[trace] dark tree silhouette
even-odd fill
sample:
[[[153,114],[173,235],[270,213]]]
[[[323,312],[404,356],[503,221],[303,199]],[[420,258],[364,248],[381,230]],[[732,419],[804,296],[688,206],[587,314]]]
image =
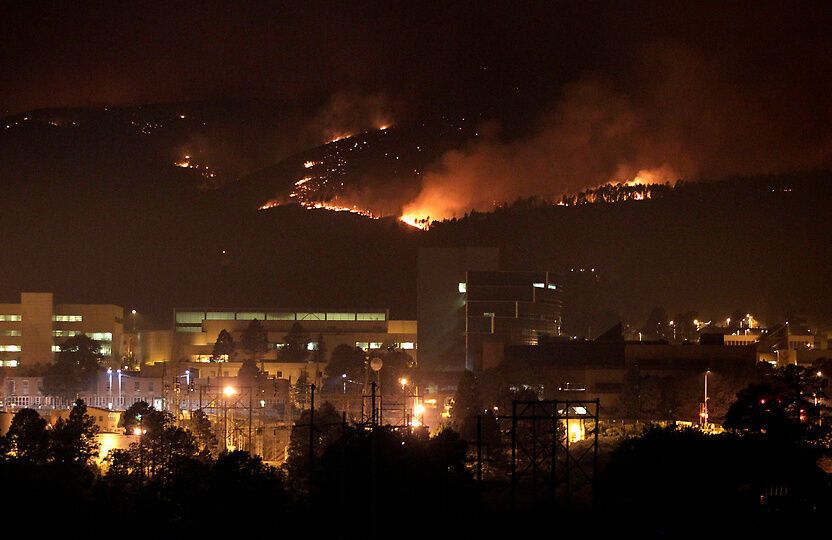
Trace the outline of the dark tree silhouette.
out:
[[[826,407],[822,404],[826,398],[825,388],[827,383],[826,379],[818,375],[815,368],[792,365],[776,370],[761,383],[752,384],[737,394],[737,399],[729,408],[725,418],[724,426],[729,429],[761,433],[808,441],[825,437],[829,429],[821,423],[821,416]]]
[[[304,410],[291,430],[286,467],[292,481],[292,485],[299,489],[305,490],[307,486],[307,481],[309,457],[309,431],[310,415],[309,410]],[[314,432],[313,436],[316,456],[320,457],[328,446],[340,437],[342,416],[331,403],[325,402],[315,411],[314,424]]]
[[[345,373],[348,379],[359,381],[363,379],[365,367],[365,354],[362,349],[343,344],[335,347],[332,352],[329,362],[326,368],[326,376],[332,381],[339,381]]]
[[[50,452],[53,460],[58,463],[67,464],[90,465],[98,453],[99,446],[96,440],[98,429],[93,418],[87,414],[87,408],[83,400],[77,400],[70,411],[67,419],[59,418],[50,432]]]
[[[142,423],[142,419],[147,416],[149,412],[155,410],[154,408],[144,401],[140,401],[130,405],[122,414],[119,421],[119,427],[123,427],[125,430],[125,434],[129,435],[133,434],[134,429]]]
[[[83,334],[69,338],[62,345],[54,363],[50,364],[44,376],[43,384],[44,392],[48,395],[58,396],[68,400],[76,398],[79,393],[89,389],[93,385],[103,357],[98,343]]]
[[[280,352],[281,360],[285,362],[304,362],[309,356],[308,344],[310,343],[310,335],[299,322],[295,322],[290,329],[284,338],[285,346]]]
[[[267,331],[260,321],[253,319],[242,333],[241,340],[241,344],[243,349],[248,355],[250,359],[256,363],[259,357],[268,352],[269,346]]]
[[[35,464],[42,464],[47,461],[49,454],[49,434],[46,421],[36,410],[24,408],[15,413],[7,433],[2,440],[2,450],[5,455],[24,462]]]
[[[465,427],[470,425],[473,418],[483,410],[483,405],[477,377],[472,371],[466,370],[463,374],[457,386],[457,390],[449,412],[453,424],[461,433],[464,429],[464,437],[470,437],[470,429]]]
[[[216,362],[233,359],[236,345],[232,336],[226,329],[222,329],[218,335],[217,339],[214,345],[211,357],[212,361]]]
[[[201,448],[202,452],[208,455],[212,455],[216,452],[218,444],[217,436],[214,432],[211,422],[206,413],[200,409],[192,413],[189,423],[189,429],[195,436]]]

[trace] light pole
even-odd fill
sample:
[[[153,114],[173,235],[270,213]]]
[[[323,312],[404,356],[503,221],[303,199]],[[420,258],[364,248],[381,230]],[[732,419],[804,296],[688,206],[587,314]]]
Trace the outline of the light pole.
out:
[[[136,323],[137,316],[137,312],[136,308],[131,310],[132,322],[132,333],[133,335],[130,340],[130,344],[131,344],[129,353],[130,355],[130,368],[133,369],[135,368],[135,349],[138,345],[137,322]]]
[[[224,406],[224,437],[223,448],[226,452],[228,448],[228,426],[227,422],[228,418],[228,411],[227,402],[228,398],[236,394],[236,390],[230,386],[226,386],[223,390],[223,394],[225,398],[223,402]]]
[[[402,389],[402,402],[403,424],[406,428],[408,424],[407,411],[407,401],[406,386],[409,380],[405,377],[401,377],[399,381],[401,385]]]
[[[708,408],[708,399],[709,401],[708,392],[708,376],[711,370],[706,370],[704,377],[704,399],[703,404],[702,415],[703,427],[707,427],[709,415]]]
[[[818,415],[818,426],[822,425],[822,414],[817,395],[817,391],[814,396],[814,401],[816,412]],[[817,375],[818,379],[822,379],[823,375],[822,371],[817,371],[816,375]],[[820,389],[820,384],[818,386]]]
[[[108,377],[108,409],[112,410],[113,408],[112,390],[113,382],[112,376],[113,372],[111,367],[108,367],[106,372]]]

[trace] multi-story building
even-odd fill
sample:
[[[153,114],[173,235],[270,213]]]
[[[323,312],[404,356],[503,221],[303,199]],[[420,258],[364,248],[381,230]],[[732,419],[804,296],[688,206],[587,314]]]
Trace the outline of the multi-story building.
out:
[[[499,270],[499,250],[492,248],[428,248],[419,251],[417,287],[417,317],[419,326],[421,365],[432,370],[480,369],[500,362],[505,345],[535,345],[543,336],[557,336],[561,334],[562,289],[549,272]]]
[[[66,338],[83,334],[99,342],[103,355],[108,362],[119,365],[122,354],[123,322],[123,308],[113,305],[81,304],[55,304],[52,293],[24,293],[20,296],[20,303],[0,303],[0,366],[10,367],[31,366],[50,363]]]
[[[165,393],[164,380],[160,377],[148,377],[136,372],[108,369],[99,373],[93,386],[77,395],[89,406],[109,410],[122,410],[139,401],[144,401],[160,409],[163,407],[163,400]],[[43,391],[43,377],[7,376],[0,387],[0,407],[12,410],[22,408],[45,409],[64,409],[72,406],[71,401],[48,395]]]
[[[307,362],[325,364],[334,348],[343,345],[360,348],[369,351],[393,348],[402,350],[418,362],[417,331],[416,322],[411,320],[390,320],[388,311],[383,309],[358,311],[309,309],[228,309],[189,308],[174,310],[173,331],[154,331],[142,334],[140,341],[141,356],[144,364],[155,364],[173,361],[182,365],[186,363],[203,364],[202,376],[235,376],[240,362],[248,356],[241,344],[243,332],[255,320],[262,324],[268,334],[269,350],[257,357],[270,375],[278,378],[295,379],[301,371],[308,371]],[[279,351],[285,346],[286,336],[296,324],[310,337],[307,346],[309,357],[301,362],[284,362]],[[204,365],[210,361],[217,338],[222,330],[229,332],[237,345],[235,355],[218,364]]]
[[[466,365],[479,369],[499,364],[502,360],[505,345],[537,345],[541,338],[559,336],[561,332],[562,292],[548,272],[510,271],[470,271],[466,273],[465,294],[465,331]]]

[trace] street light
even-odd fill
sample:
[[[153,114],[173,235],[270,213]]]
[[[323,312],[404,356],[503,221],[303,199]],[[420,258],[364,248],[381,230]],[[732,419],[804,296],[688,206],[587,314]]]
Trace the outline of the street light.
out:
[[[407,409],[407,401],[406,386],[409,380],[405,377],[401,377],[399,380],[402,388],[402,405],[403,423],[404,427],[408,425]]]
[[[701,416],[702,418],[703,427],[707,427],[709,414],[708,409],[708,375],[710,374],[710,370],[706,370],[704,377],[704,398]]]
[[[228,429],[227,420],[228,415],[227,398],[230,397],[236,394],[236,389],[230,386],[227,386],[223,388],[222,394],[226,397],[223,402],[224,408],[224,432],[223,449],[226,450],[228,449]]]

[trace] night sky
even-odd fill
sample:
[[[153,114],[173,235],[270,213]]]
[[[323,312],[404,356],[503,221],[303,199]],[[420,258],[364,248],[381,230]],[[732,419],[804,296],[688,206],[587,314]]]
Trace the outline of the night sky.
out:
[[[661,56],[707,66],[703,73],[690,72],[691,77],[710,78],[702,83],[714,91],[733,87],[763,95],[773,103],[792,106],[801,114],[832,81],[832,42],[828,30],[832,21],[829,4],[789,2],[537,2],[519,6],[515,3],[414,3],[248,2],[244,4],[203,1],[122,3],[3,2],[0,11],[0,62],[6,75],[0,89],[0,109],[8,114],[36,108],[76,105],[117,105],[209,99],[277,99],[316,103],[340,91],[385,92],[416,113],[436,108],[465,111],[503,120],[507,130],[523,129],[556,100],[563,85],[592,74],[635,100],[646,99]]]

